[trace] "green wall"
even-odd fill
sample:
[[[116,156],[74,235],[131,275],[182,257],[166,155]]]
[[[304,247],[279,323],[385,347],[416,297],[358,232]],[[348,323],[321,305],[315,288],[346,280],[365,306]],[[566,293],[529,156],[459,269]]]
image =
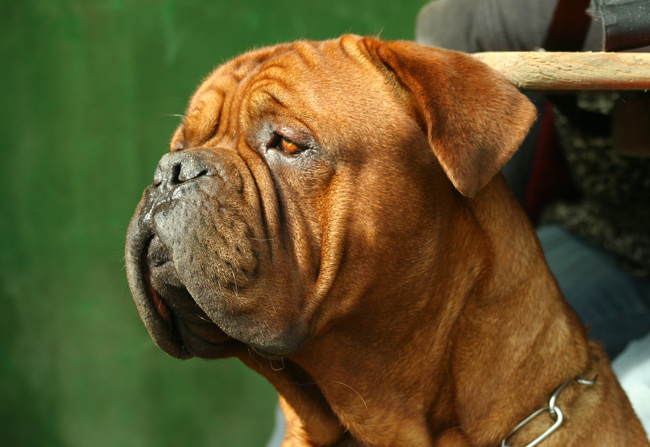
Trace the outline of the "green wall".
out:
[[[161,156],[192,91],[213,67],[246,49],[298,38],[323,39],[345,33],[380,34],[386,38],[412,39],[415,15],[425,0],[382,2],[375,0],[313,0],[307,1],[235,0],[0,0],[0,287],[0,446],[262,446],[271,430],[275,396],[271,386],[236,361],[174,360],[155,347],[138,317],[126,283],[123,255],[124,238],[128,221]]]

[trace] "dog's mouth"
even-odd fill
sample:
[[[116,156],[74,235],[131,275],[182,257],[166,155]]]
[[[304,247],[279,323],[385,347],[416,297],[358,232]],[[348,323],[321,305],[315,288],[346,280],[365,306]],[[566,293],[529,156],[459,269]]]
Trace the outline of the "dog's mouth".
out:
[[[183,359],[194,357],[211,358],[220,358],[234,356],[244,345],[226,334],[196,303],[186,287],[179,278],[177,268],[170,253],[158,236],[149,231],[144,230],[135,218],[129,231],[126,255],[126,262],[129,284],[141,317],[150,334],[158,346],[172,356]]]

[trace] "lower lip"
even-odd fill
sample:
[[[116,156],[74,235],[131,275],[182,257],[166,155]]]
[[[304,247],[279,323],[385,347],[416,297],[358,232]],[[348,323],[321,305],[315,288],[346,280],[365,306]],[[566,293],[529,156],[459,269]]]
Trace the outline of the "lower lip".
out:
[[[189,326],[192,331],[198,336],[204,340],[212,344],[218,345],[232,340],[229,336],[224,333],[214,325],[195,325],[190,324]]]
[[[166,304],[161,300],[160,296],[149,283],[148,289],[153,301],[155,307],[159,315],[166,321],[170,321],[170,313],[168,308]]]

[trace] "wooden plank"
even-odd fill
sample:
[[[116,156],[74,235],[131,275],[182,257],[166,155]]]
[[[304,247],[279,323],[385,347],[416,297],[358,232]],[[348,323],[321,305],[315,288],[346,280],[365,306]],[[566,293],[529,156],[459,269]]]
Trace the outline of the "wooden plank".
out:
[[[650,53],[569,52],[485,52],[472,55],[503,74],[515,85],[522,90],[553,91],[633,91],[650,91]]]

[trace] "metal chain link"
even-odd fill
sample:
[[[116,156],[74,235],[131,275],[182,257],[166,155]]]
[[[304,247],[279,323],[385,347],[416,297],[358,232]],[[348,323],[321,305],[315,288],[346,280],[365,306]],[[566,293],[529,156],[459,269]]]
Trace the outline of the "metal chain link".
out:
[[[514,447],[507,442],[513,435],[537,417],[547,412],[554,422],[552,426],[550,427],[536,439],[526,445],[525,447],[535,447],[545,440],[561,426],[564,420],[564,414],[556,404],[558,397],[567,386],[574,381],[582,385],[589,386],[594,385],[598,377],[597,375],[592,379],[585,379],[580,376],[569,380],[563,384],[551,395],[548,406],[538,409],[516,426],[511,433],[502,440],[500,447]]]

